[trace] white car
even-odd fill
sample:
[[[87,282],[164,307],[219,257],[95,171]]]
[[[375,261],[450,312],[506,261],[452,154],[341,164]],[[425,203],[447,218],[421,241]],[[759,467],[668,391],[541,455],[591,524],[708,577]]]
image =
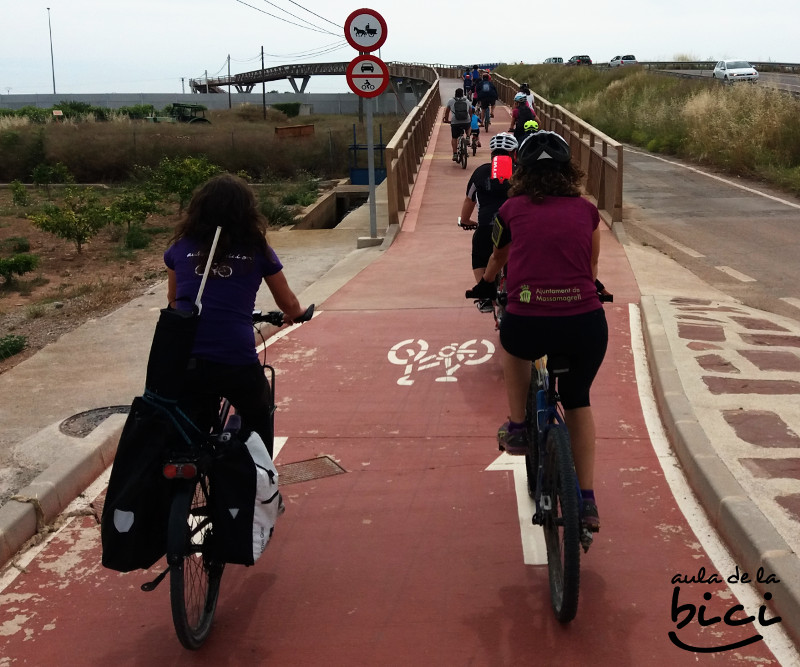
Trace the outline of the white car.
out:
[[[632,65],[636,65],[637,63],[636,57],[633,55],[625,55],[623,56],[617,55],[609,61],[609,67],[614,67]]]
[[[756,82],[759,78],[758,72],[749,62],[741,60],[722,60],[717,63],[712,73],[712,78],[721,80],[725,82],[744,81]]]

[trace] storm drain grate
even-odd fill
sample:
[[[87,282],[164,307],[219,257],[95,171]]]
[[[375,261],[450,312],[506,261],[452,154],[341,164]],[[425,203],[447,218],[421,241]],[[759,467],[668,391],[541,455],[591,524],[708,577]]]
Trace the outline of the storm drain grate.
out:
[[[322,456],[312,459],[279,465],[276,466],[279,476],[279,482],[280,486],[307,481],[340,474],[347,472],[332,459],[328,456]]]
[[[113,406],[98,408],[79,413],[63,420],[59,426],[59,430],[66,435],[81,438],[85,437],[104,421],[112,414],[127,414],[131,406],[125,405],[123,406]]]

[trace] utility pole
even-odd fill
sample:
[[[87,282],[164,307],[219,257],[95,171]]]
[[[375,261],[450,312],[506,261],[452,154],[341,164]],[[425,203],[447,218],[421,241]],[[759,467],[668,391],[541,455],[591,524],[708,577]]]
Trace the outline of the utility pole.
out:
[[[262,77],[262,99],[263,115],[263,119],[266,120],[266,102],[265,81],[263,80],[264,74],[264,48],[262,45],[261,50]]]
[[[228,64],[228,95],[229,109],[233,108],[232,107],[231,96],[231,82],[230,59],[230,54],[228,54],[227,62]]]
[[[56,95],[56,87],[54,69],[54,56],[53,52],[52,31],[50,17],[50,9],[51,8],[47,7],[48,19],[48,23],[50,39],[51,63],[52,78],[53,88],[53,94]]]
[[[205,72],[206,90],[206,94],[210,93],[209,92],[208,74],[206,68]]]

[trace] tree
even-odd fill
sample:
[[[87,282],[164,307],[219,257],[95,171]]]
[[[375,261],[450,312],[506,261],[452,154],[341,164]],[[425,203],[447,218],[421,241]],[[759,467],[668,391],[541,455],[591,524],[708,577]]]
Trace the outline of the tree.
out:
[[[0,275],[4,280],[6,285],[10,283],[14,280],[14,275],[20,276],[33,270],[39,265],[39,256],[26,253],[20,253],[7,258],[0,258]]]
[[[50,204],[45,206],[42,214],[29,216],[34,225],[46,232],[51,233],[61,238],[74,242],[78,253],[82,253],[82,246],[108,223],[108,213],[98,202],[98,196],[89,188],[82,189],[67,187],[65,191],[63,208]]]
[[[153,175],[154,180],[165,194],[176,194],[179,199],[179,210],[182,211],[190,199],[195,189],[204,183],[210,178],[222,171],[221,167],[212,163],[204,156],[197,157],[173,158],[166,157],[162,159]]]

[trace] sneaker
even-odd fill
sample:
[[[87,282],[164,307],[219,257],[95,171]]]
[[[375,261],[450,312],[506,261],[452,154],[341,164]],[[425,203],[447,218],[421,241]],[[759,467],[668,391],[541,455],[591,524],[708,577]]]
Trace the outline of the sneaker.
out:
[[[597,505],[591,502],[588,502],[584,500],[581,512],[581,523],[592,532],[598,532],[600,528],[600,523]]]
[[[481,147],[481,143],[479,140],[477,143],[477,147]]]
[[[476,300],[475,303],[478,309],[482,313],[489,313],[493,312],[493,305],[491,299],[482,299],[480,300]]]
[[[454,161],[458,161],[458,155],[457,153],[453,153],[452,160]]]
[[[499,428],[497,433],[499,449],[506,452],[511,455],[525,455],[528,449],[528,442],[526,428],[510,431],[509,428],[509,422],[507,421]]]

